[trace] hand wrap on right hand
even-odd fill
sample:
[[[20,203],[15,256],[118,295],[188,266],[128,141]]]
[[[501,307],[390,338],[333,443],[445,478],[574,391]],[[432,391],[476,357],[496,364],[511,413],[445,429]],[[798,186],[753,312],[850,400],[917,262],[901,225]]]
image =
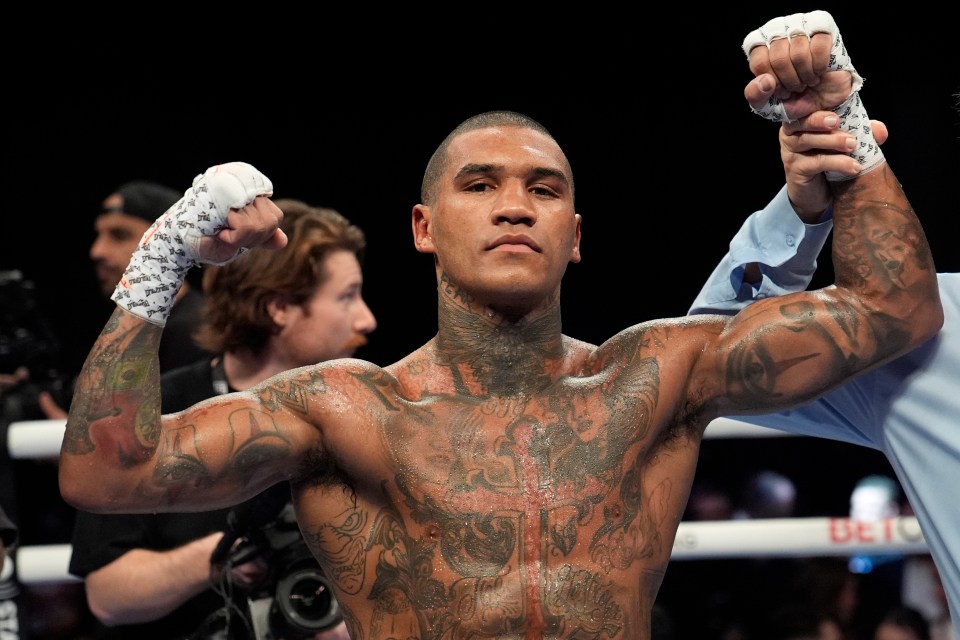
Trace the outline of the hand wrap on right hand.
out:
[[[212,167],[194,179],[192,187],[145,232],[111,298],[124,309],[150,322],[163,326],[166,322],[178,291],[189,269],[203,262],[213,262],[202,258],[199,254],[200,242],[203,236],[213,235],[226,226],[226,218],[230,210],[242,208],[261,195],[270,196],[273,192],[272,182],[250,164],[234,162]],[[216,264],[228,262],[241,253],[242,249],[229,259]]]
[[[853,81],[851,93],[845,101],[832,110],[840,117],[839,130],[853,134],[857,141],[857,146],[849,155],[859,162],[862,168],[859,175],[868,172],[884,161],[884,157],[873,135],[870,121],[859,97],[859,91],[864,81],[853,66],[833,17],[828,12],[819,10],[804,14],[793,14],[772,19],[763,26],[749,33],[743,41],[742,47],[749,60],[750,51],[761,44],[769,48],[772,41],[795,36],[811,36],[816,33],[826,33],[832,36],[833,42],[828,69],[832,71],[844,70],[851,72]],[[755,113],[775,122],[791,122],[779,97],[772,95],[765,106],[758,109],[751,108]],[[825,175],[829,181],[850,180],[850,176],[828,171]]]

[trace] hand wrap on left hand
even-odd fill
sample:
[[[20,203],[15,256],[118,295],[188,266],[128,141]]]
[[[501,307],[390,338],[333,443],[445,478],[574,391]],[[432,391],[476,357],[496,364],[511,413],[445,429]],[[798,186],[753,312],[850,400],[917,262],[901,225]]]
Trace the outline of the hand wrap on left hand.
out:
[[[243,248],[225,261],[213,261],[200,255],[200,242],[203,237],[215,234],[226,226],[227,215],[231,209],[242,208],[261,195],[270,196],[274,192],[271,181],[251,165],[239,161],[212,167],[194,179],[192,187],[145,232],[111,298],[124,309],[154,324],[165,325],[180,287],[189,269],[201,263],[225,264],[241,253]]]
[[[865,81],[853,66],[833,17],[828,12],[819,10],[803,14],[798,13],[772,19],[760,28],[750,32],[743,41],[742,48],[748,59],[752,48],[762,45],[768,47],[775,40],[799,36],[809,37],[816,33],[826,33],[832,36],[833,41],[828,70],[833,71],[849,71],[852,75],[852,92],[845,101],[832,109],[840,118],[839,130],[853,134],[857,141],[857,146],[849,155],[859,162],[862,168],[860,174],[868,172],[884,161],[884,156],[873,135],[869,118],[859,97],[859,91]],[[755,113],[775,122],[792,122],[785,110],[781,99],[773,94],[765,105],[759,109],[751,108]],[[851,178],[834,172],[827,172],[827,179],[834,182]]]

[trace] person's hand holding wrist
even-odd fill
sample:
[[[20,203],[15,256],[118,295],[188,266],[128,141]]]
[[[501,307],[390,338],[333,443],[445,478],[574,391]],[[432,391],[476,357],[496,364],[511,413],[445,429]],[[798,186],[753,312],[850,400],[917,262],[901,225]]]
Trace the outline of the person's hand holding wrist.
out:
[[[885,161],[858,93],[864,81],[854,67],[832,16],[827,12],[819,10],[803,14],[797,13],[772,19],[745,37],[742,47],[755,78],[747,86],[744,94],[754,112],[771,121],[791,124],[817,110],[830,109],[839,119],[839,130],[853,137],[853,143],[845,145],[845,153],[858,164],[858,172],[850,173],[844,167],[839,170],[826,169],[826,179],[832,182],[843,181],[870,171]]]
[[[860,163],[849,155],[851,149],[858,144],[854,136],[838,129],[841,119],[831,111],[817,111],[794,122],[782,124],[779,137],[789,200],[799,218],[806,224],[819,223],[832,202],[826,172],[851,177],[863,171]],[[878,144],[882,144],[888,136],[886,127],[882,121],[872,120],[871,125]]]

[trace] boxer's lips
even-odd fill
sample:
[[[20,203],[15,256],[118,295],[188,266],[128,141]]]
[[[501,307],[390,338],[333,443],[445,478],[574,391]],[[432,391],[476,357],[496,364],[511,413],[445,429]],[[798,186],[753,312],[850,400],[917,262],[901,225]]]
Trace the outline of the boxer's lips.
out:
[[[488,245],[487,249],[493,251],[532,252],[541,253],[539,245],[530,236],[523,234],[508,234],[498,238]]]

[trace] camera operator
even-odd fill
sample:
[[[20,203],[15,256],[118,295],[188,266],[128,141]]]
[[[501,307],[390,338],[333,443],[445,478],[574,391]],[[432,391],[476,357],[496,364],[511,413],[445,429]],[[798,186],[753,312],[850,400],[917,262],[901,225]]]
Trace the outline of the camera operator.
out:
[[[23,270],[0,270],[0,500],[10,520],[17,523],[20,540],[31,545],[67,543],[76,510],[63,501],[57,482],[57,459],[12,459],[7,448],[9,428],[15,422],[47,419],[41,403],[42,397],[64,403],[70,378],[63,373],[61,344],[42,304],[40,293],[33,281]],[[21,584],[10,556],[0,584],[0,638],[37,637],[54,638],[65,632],[78,632],[91,624],[82,589],[73,583]]]
[[[377,323],[362,297],[362,260],[365,247],[364,233],[334,210],[311,207],[297,200],[281,199],[275,201],[284,214],[282,226],[290,241],[282,251],[254,249],[225,266],[204,268],[203,287],[206,299],[203,324],[197,338],[202,346],[219,356],[166,372],[162,380],[162,410],[166,413],[180,410],[213,395],[247,389],[282,371],[334,358],[351,357]],[[246,534],[244,524],[231,520],[230,514],[253,513],[253,519],[270,520],[276,510],[268,505],[289,501],[289,487],[284,483],[237,507],[213,512],[122,515],[101,515],[78,512],[74,534],[70,572],[84,579],[88,602],[102,627],[99,638],[174,639],[178,638],[247,640],[261,637],[253,633],[249,604],[259,582],[267,578],[264,559],[279,563],[277,554],[226,563],[224,581],[214,554]],[[310,637],[327,640],[350,640],[343,621]],[[295,549],[296,543],[273,545]]]
[[[0,409],[4,426],[16,421],[45,418],[40,402],[41,396],[63,400],[65,377],[62,371],[60,341],[41,307],[34,282],[18,270],[0,270]]]

